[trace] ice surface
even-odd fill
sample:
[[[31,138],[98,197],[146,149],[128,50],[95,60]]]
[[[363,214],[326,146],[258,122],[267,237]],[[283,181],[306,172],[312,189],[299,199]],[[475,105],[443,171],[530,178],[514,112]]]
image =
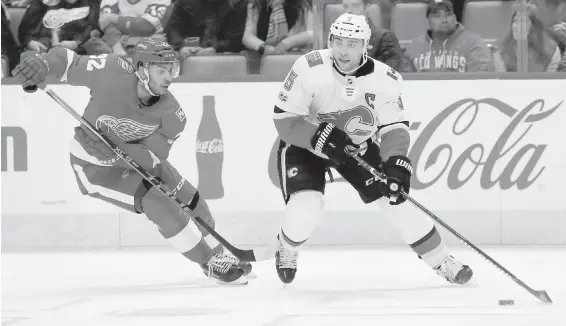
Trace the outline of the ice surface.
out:
[[[545,289],[554,301],[553,305],[544,305],[474,253],[463,247],[454,248],[454,255],[475,270],[473,284],[465,286],[448,285],[406,247],[350,248],[308,248],[300,254],[296,282],[286,288],[279,282],[272,261],[256,263],[255,268],[258,278],[245,287],[222,287],[209,282],[200,269],[172,250],[52,253],[2,253],[2,326],[57,325],[88,326],[92,325],[155,326],[243,325],[248,326],[328,325],[353,326],[363,325],[414,326],[424,325],[485,326],[553,326],[566,325],[566,270],[566,246],[551,247],[481,247],[490,255],[535,289]],[[514,299],[515,306],[498,306],[498,299]]]

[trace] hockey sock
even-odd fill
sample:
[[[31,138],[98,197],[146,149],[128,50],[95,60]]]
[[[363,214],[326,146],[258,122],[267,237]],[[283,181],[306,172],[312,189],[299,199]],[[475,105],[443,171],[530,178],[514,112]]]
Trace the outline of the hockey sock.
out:
[[[221,245],[210,236],[206,231],[195,224],[189,217],[167,198],[154,188],[150,188],[148,192],[142,199],[143,210],[151,221],[158,225],[160,233],[180,252],[189,259],[200,264],[206,263],[216,253],[220,253],[224,250]],[[155,173],[174,193],[181,201],[187,203],[189,208],[206,223],[214,229],[215,222],[205,201],[201,199],[196,188],[181,176],[179,172],[165,159],[156,168]]]
[[[306,240],[300,241],[301,242],[296,242],[288,238],[286,234],[284,233],[283,229],[281,229],[279,234],[279,238],[284,248],[291,251],[298,251],[299,248],[304,244]]]
[[[156,189],[152,188],[142,197],[142,208],[148,219],[157,225],[162,236],[170,242],[172,246],[189,259],[194,262],[201,264],[207,263],[214,253],[208,243],[204,240],[201,232],[192,220],[173,203]]]
[[[413,243],[409,245],[419,256],[432,267],[438,266],[448,255],[448,250],[437,229],[433,225],[433,227],[424,237]]]
[[[317,191],[301,191],[291,195],[287,203],[285,217],[285,219],[281,228],[282,241],[298,249],[311,235],[314,230],[322,221],[324,203],[322,193]]]
[[[201,199],[198,191],[194,196],[192,200],[194,207],[193,212],[198,216],[206,223],[215,230],[215,221],[213,217],[205,200]],[[224,249],[222,245],[211,235],[204,229],[198,225],[197,226],[199,230],[203,236],[203,240],[207,243],[214,253],[223,253]]]
[[[430,218],[407,203],[395,206],[389,205],[388,198],[382,198],[377,201],[382,213],[391,223],[397,227],[403,240],[426,262],[433,267],[439,265],[448,254],[448,250],[438,231]]]

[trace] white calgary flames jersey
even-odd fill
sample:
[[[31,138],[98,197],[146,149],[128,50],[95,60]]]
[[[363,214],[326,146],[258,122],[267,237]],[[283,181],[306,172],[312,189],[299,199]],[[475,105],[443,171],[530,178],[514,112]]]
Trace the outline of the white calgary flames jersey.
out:
[[[381,62],[368,58],[373,61],[374,69],[366,74],[361,73],[363,67],[358,70],[358,76],[345,76],[337,72],[333,65],[331,48],[311,52],[301,57],[296,61],[288,74],[276,101],[276,106],[285,111],[299,115],[304,115],[306,120],[316,125],[325,121],[333,124],[348,134],[356,144],[360,144],[373,137],[375,141],[386,132],[395,128],[407,128],[405,124],[400,123],[405,121],[401,96],[402,78],[398,72]]]
[[[163,31],[162,21],[168,8],[171,3],[171,0],[102,0],[101,5],[101,13],[112,13],[128,17],[141,17],[151,22],[155,26],[157,34]]]

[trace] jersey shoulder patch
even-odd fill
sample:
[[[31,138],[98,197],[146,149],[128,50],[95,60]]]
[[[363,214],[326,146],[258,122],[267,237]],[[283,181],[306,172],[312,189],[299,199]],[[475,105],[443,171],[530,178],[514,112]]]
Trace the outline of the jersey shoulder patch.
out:
[[[384,82],[392,85],[392,87],[397,87],[403,84],[403,78],[401,74],[393,68],[383,63],[373,59],[375,66],[374,70],[374,74],[382,84]],[[394,86],[393,85],[398,85]]]
[[[181,106],[173,94],[168,90],[162,97],[158,103],[160,106],[160,110],[165,114],[175,114],[182,123],[186,118],[185,114],[181,107]]]
[[[314,51],[305,55],[305,58],[310,68],[323,64],[323,59],[321,54],[320,51]]]
[[[386,74],[388,76],[396,81],[398,81],[400,78],[400,74],[394,69],[390,67],[388,67]]]

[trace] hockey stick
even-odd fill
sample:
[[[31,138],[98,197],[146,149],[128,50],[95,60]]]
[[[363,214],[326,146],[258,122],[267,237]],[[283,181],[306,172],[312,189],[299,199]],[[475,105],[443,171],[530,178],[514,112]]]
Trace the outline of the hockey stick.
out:
[[[460,234],[434,214],[414,199],[401,189],[400,194],[410,202],[442,226],[468,246],[474,251],[492,264],[524,289],[543,302],[549,304],[553,302],[545,290],[538,291],[531,288],[508,270]],[[349,155],[353,157],[361,166],[373,175],[381,182],[386,182],[386,177],[366,162],[355,152],[347,151]]]
[[[220,235],[211,227],[193,212],[186,204],[182,202],[158,179],[146,171],[128,155],[118,147],[114,145],[103,135],[73,109],[51,89],[45,88],[44,91],[54,100],[77,120],[86,127],[117,155],[122,159],[134,170],[138,173],[153,186],[174,203],[199,225],[208,232],[220,243],[241,261],[252,262],[274,258],[274,254],[268,250],[245,250],[239,249],[231,244]]]

